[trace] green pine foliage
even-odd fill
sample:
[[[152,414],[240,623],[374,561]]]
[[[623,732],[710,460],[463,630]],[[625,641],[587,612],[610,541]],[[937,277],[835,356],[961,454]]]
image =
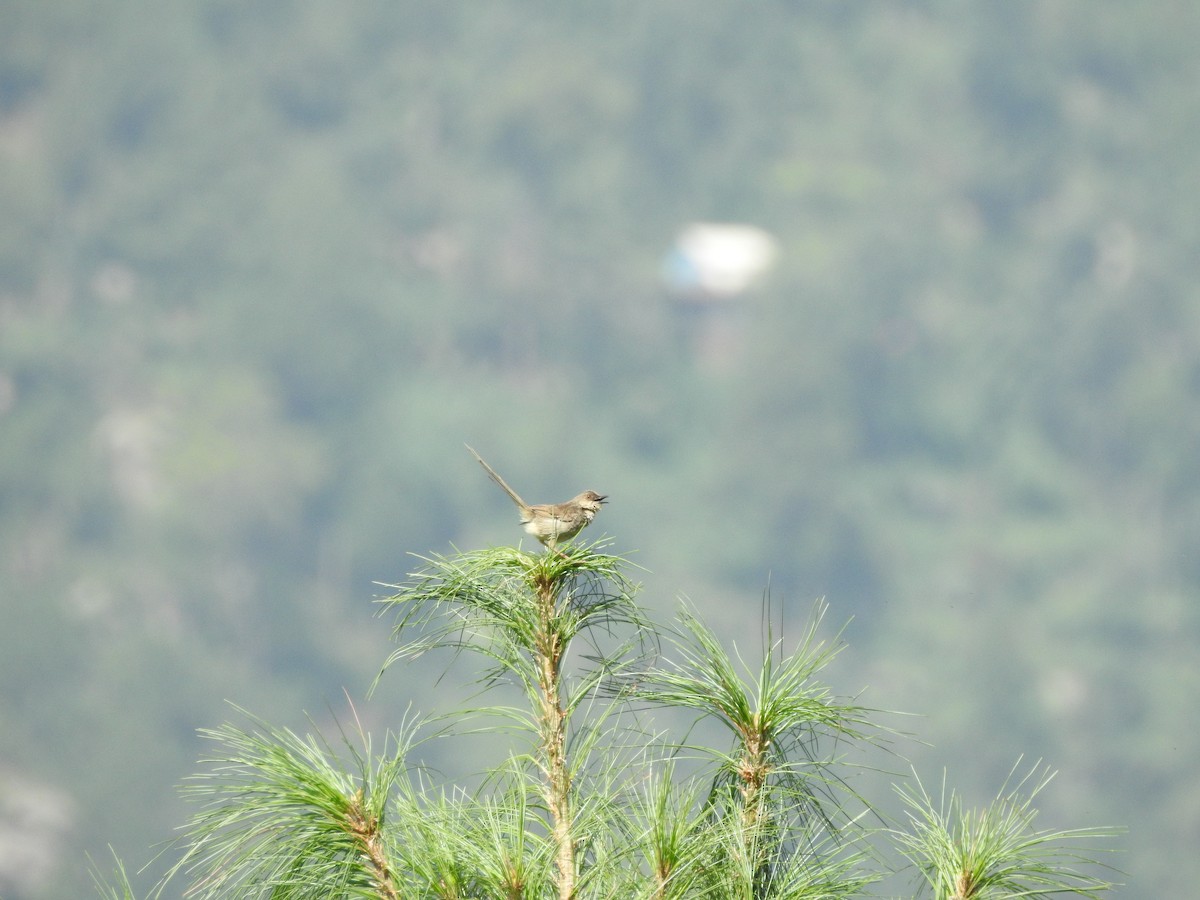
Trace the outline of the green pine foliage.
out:
[[[903,853],[918,870],[935,900],[965,900],[972,897],[1074,896],[1096,898],[1113,886],[1097,874],[1094,846],[1097,840],[1115,836],[1111,828],[1037,829],[1033,823],[1038,814],[1032,803],[1054,774],[1034,767],[1010,788],[1007,783],[988,806],[978,810],[965,809],[962,797],[952,789],[947,796],[944,781],[940,800],[935,804],[919,780],[898,789],[906,807],[906,826],[889,831]]]
[[[434,557],[382,602],[399,645],[379,674],[429,652],[477,655],[484,686],[516,685],[526,703],[502,711],[484,707],[442,711],[431,721],[403,721],[378,750],[360,724],[335,745],[254,719],[202,731],[214,751],[183,791],[199,807],[175,844],[178,860],[150,896],[159,897],[182,881],[185,896],[200,898],[464,898],[524,900],[597,898],[811,900],[864,896],[889,865],[871,838],[886,835],[924,878],[935,900],[1017,897],[1036,892],[1096,898],[1110,885],[1095,874],[1097,842],[1113,830],[1034,831],[1032,800],[1049,779],[1046,775],[1023,796],[1026,778],[976,816],[964,813],[957,793],[936,809],[920,785],[899,788],[910,809],[902,827],[880,829],[878,812],[851,784],[862,747],[890,736],[877,722],[884,714],[834,696],[819,676],[840,647],[817,634],[825,609],[820,604],[794,647],[769,637],[758,666],[750,666],[686,607],[673,630],[658,631],[639,609],[625,559],[605,553],[603,542],[537,554],[506,547]],[[452,740],[474,728],[480,714],[500,712],[509,722],[482,726],[498,754],[474,786],[448,783],[417,763],[414,751],[421,740]],[[655,729],[652,713],[667,708],[718,721],[727,744],[712,747]],[[108,897],[133,896],[119,860],[113,880],[97,882]]]

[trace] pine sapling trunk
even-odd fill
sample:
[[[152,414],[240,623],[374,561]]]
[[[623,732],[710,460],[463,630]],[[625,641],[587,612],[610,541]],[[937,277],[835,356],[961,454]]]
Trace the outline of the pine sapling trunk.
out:
[[[361,787],[346,808],[346,829],[353,837],[363,857],[369,866],[377,895],[382,900],[399,900],[399,893],[384,849],[379,820],[369,812],[364,801],[364,795]]]
[[[768,843],[768,837],[771,825],[769,812],[766,805],[766,782],[771,769],[769,755],[770,739],[761,729],[757,712],[752,720],[752,727],[743,733],[743,747],[739,770],[744,849],[754,868],[754,877],[756,897],[768,872],[771,855]]]
[[[571,807],[571,777],[566,752],[567,713],[563,705],[560,667],[563,651],[562,636],[556,625],[556,584],[551,578],[536,580],[535,589],[539,612],[540,631],[537,642],[537,659],[541,708],[541,732],[545,799],[549,813],[552,835],[556,848],[556,865],[560,900],[572,900],[575,895],[576,862]]]

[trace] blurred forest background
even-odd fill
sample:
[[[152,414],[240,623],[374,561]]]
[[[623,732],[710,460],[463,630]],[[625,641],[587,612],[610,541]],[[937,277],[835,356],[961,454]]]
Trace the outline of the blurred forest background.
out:
[[[1061,770],[1042,802],[1044,826],[1128,825],[1118,858],[1129,897],[1191,896],[1200,878],[1200,214],[1200,5],[1113,0],[614,3],[230,0],[0,0],[0,895],[15,900],[87,895],[89,852],[105,867],[110,843],[135,870],[188,814],[175,792],[202,752],[194,730],[230,718],[229,699],[282,727],[348,720],[346,693],[372,731],[455,700],[453,679],[393,676],[370,702],[363,695],[390,645],[370,601],[416,565],[408,555],[521,540],[513,508],[462,448],[469,441],[530,501],[562,500],[587,487],[612,495],[587,537],[614,536],[613,552],[636,551],[647,607],[665,621],[682,593],[753,657],[765,598],[798,630],[815,597],[827,597],[834,626],[851,619],[833,687],[872,706],[922,714],[895,724],[929,742],[898,747],[934,785],[942,773],[977,804],[993,796],[1020,753]],[[712,295],[663,276],[678,234],[694,222],[749,223],[773,236],[775,265],[749,290]]]

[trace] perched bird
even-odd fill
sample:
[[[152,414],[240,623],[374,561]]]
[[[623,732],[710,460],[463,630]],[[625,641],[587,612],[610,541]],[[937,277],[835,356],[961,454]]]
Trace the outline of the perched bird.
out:
[[[489,475],[508,495],[519,508],[523,529],[550,549],[557,552],[556,545],[561,541],[570,540],[592,521],[608,497],[589,490],[581,493],[569,501],[557,504],[527,504],[475,450],[467,445],[468,449]]]

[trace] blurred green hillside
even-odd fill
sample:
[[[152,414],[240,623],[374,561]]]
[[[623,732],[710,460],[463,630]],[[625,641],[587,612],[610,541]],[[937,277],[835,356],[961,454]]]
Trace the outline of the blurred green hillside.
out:
[[[389,2],[0,0],[0,895],[12,900],[81,896],[89,891],[85,850],[103,861],[110,843],[135,869],[186,815],[174,792],[199,753],[193,730],[225,719],[227,698],[280,725],[326,722],[350,695],[369,724],[394,724],[410,702],[432,711],[448,685],[388,683],[369,704],[361,698],[389,646],[370,599],[412,568],[409,554],[519,540],[513,508],[463,450],[471,442],[530,500],[561,500],[587,487],[612,495],[588,536],[608,532],[646,568],[644,602],[664,618],[683,592],[727,635],[756,647],[763,591],[798,624],[819,595],[850,625],[838,677],[870,705],[924,714],[911,728],[933,747],[900,747],[933,782],[944,764],[968,798],[989,799],[1021,752],[1062,770],[1043,812],[1050,825],[1129,825],[1120,859],[1129,899],[1190,895],[1200,877],[1200,547],[1200,6],[1110,0],[712,3]],[[778,261],[762,284],[725,303],[699,304],[664,287],[660,268],[678,232],[696,221],[752,223],[775,236]]]

